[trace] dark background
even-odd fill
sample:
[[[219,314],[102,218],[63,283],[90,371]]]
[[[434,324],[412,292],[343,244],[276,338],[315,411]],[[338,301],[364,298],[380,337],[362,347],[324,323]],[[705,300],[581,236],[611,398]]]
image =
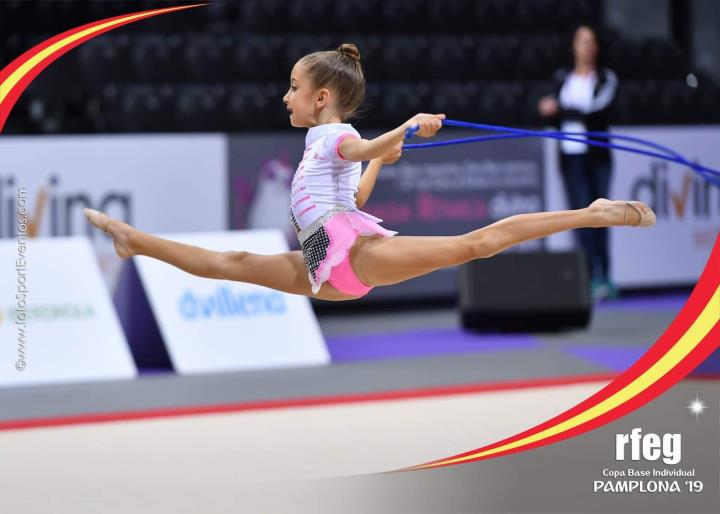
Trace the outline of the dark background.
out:
[[[537,98],[549,91],[551,76],[558,67],[572,64],[570,45],[574,29],[581,23],[590,23],[600,35],[603,63],[617,72],[621,83],[611,120],[612,124],[680,124],[720,122],[720,65],[717,35],[718,3],[711,0],[604,1],[584,0],[251,0],[213,2],[207,6],[134,23],[85,43],[48,68],[21,97],[4,130],[10,134],[211,131],[275,131],[289,128],[281,99],[287,88],[289,71],[298,58],[311,51],[335,48],[345,41],[359,46],[369,85],[363,114],[354,122],[359,130],[393,127],[418,112],[446,112],[454,118],[512,125],[541,125],[536,109]],[[0,67],[33,45],[63,30],[107,17],[190,2],[141,1],[30,1],[0,0]]]

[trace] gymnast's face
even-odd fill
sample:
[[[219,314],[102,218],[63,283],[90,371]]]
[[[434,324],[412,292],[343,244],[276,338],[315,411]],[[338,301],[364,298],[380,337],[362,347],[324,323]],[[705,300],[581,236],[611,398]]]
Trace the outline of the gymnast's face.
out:
[[[581,26],[575,33],[573,44],[573,49],[576,60],[587,64],[593,64],[596,62],[598,51],[597,39],[593,30],[585,26]]]
[[[330,94],[328,89],[324,88],[316,88],[307,73],[304,65],[299,61],[293,68],[290,78],[290,87],[283,100],[287,107],[290,117],[290,122],[293,127],[303,127],[308,128],[318,125],[318,115],[328,103]]]

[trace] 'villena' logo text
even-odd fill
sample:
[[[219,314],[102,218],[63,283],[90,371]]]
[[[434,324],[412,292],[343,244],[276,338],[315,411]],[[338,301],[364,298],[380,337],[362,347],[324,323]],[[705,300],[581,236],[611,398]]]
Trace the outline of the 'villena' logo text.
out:
[[[178,304],[180,315],[185,319],[190,321],[200,319],[241,317],[248,318],[262,316],[278,316],[286,314],[287,306],[283,294],[277,291],[257,292],[248,293],[233,291],[231,287],[224,285],[219,287],[211,294],[198,294],[188,289],[182,295]]]

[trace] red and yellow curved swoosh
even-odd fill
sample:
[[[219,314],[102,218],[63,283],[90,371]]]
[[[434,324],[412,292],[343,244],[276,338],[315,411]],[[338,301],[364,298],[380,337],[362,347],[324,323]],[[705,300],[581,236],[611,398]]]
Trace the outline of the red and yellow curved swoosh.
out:
[[[716,240],[712,253],[700,278],[688,301],[673,322],[658,340],[633,366],[596,394],[560,415],[526,431],[484,447],[446,458],[411,467],[405,470],[419,470],[472,462],[519,452],[546,445],[576,436],[606,424],[631,412],[648,403],[682,379],[720,346],[720,234]]]
[[[3,128],[11,110],[22,93],[37,75],[53,62],[67,52],[92,38],[119,27],[130,23],[158,15],[202,6],[208,4],[203,3],[150,10],[113,17],[84,25],[64,32],[39,44],[25,52],[0,71],[0,133]]]

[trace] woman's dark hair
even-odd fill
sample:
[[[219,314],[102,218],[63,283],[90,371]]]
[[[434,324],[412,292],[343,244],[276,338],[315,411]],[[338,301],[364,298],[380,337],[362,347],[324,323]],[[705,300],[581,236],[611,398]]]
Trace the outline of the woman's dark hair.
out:
[[[355,44],[345,43],[336,50],[315,52],[302,57],[298,62],[304,65],[307,73],[316,88],[326,87],[333,90],[338,95],[338,105],[341,110],[343,119],[350,117],[358,108],[362,102],[365,94],[365,80],[360,60],[360,54]]]
[[[605,49],[607,37],[600,27],[597,27],[591,24],[583,23],[576,27],[576,29],[572,31],[572,35],[570,41],[570,52],[571,62],[574,62],[574,53],[572,49],[575,39],[579,30],[584,28],[590,31],[593,35],[596,43],[597,51],[595,58],[595,64],[598,70],[605,66],[605,54],[603,50]]]

